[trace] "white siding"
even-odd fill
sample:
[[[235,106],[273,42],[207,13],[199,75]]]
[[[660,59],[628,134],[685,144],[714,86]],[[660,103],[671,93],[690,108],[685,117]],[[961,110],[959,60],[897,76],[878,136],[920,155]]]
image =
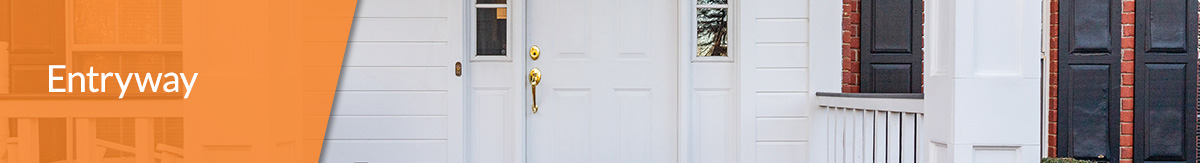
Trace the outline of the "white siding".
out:
[[[810,156],[818,151],[810,151],[812,109],[816,108],[814,95],[816,91],[835,92],[840,91],[840,18],[841,6],[840,1],[822,1],[748,0],[740,2],[741,11],[737,17],[740,37],[738,41],[740,62],[739,69],[740,122],[739,143],[741,162],[807,162],[814,161]]]
[[[463,107],[462,78],[454,76],[454,63],[461,60],[463,53],[463,26],[462,1],[428,0],[359,0],[355,14],[334,104],[325,137],[308,139],[324,140],[321,162],[338,163],[361,162],[462,162]],[[339,18],[318,18],[314,20]]]
[[[742,116],[749,118],[742,121],[754,125],[752,130],[754,135],[746,138],[754,138],[754,148],[742,156],[753,157],[755,162],[800,162],[796,158],[778,157],[777,153],[808,153],[807,149],[809,138],[806,129],[809,125],[810,112],[786,115],[769,112],[759,112],[759,110],[805,110],[811,106],[790,105],[785,101],[809,101],[808,83],[809,62],[783,62],[772,65],[757,64],[749,64],[749,71],[743,71],[743,83],[754,85],[746,88],[754,102],[752,106],[744,106],[744,113],[749,113],[754,116]],[[748,8],[781,11],[787,9],[796,10],[801,12],[765,14],[747,12],[742,16],[746,39],[743,45],[748,51],[752,49],[758,54],[753,56],[755,61],[772,60],[782,60],[809,56],[808,15],[799,13],[807,13],[808,8],[802,5],[789,6],[784,4],[774,4],[767,1],[748,2],[744,5]],[[763,98],[769,96],[786,98]],[[784,49],[795,49],[788,52]]]

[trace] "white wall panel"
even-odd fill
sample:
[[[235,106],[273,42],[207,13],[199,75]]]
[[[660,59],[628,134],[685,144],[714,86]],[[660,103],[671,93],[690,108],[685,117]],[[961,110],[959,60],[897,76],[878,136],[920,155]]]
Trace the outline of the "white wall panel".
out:
[[[444,84],[450,81],[453,76],[453,70],[445,67],[410,67],[406,68],[390,67],[343,67],[340,75],[338,90],[362,90],[366,91],[391,90],[446,90],[453,86]]]
[[[808,67],[809,65],[808,59],[809,55],[809,43],[760,43],[753,46],[754,54],[760,56],[755,58],[754,66],[765,67]]]
[[[756,138],[760,141],[807,141],[810,125],[808,118],[757,118],[757,125],[758,125]]]
[[[422,43],[372,42],[351,42],[343,45],[348,50],[344,53],[355,55],[348,55],[344,57],[343,66],[449,66],[444,63],[453,63],[452,57],[435,57],[439,55],[460,55],[458,54],[451,54],[452,48],[449,44],[440,42]]]
[[[756,84],[759,86],[758,92],[791,91],[808,91],[808,70],[803,68],[759,68],[756,72],[755,81],[745,81]],[[799,106],[788,106],[791,107],[801,107]]]
[[[443,115],[447,114],[448,103],[450,102],[448,92],[439,91],[419,92],[401,92],[379,91],[336,91],[333,107],[338,108],[331,111],[330,115],[373,115],[377,116],[388,115]],[[411,99],[417,101],[426,101],[418,103],[394,99]]]
[[[766,18],[807,18],[809,15],[809,0],[760,0],[759,4],[767,4],[771,7],[759,7],[749,11],[754,13],[757,17]]]
[[[813,38],[810,29],[817,25],[840,27],[840,23],[834,24],[810,24],[810,18],[814,12],[828,10],[810,6],[811,0],[760,0],[756,1],[742,1],[739,25],[741,51],[748,53],[741,56],[739,76],[741,92],[740,125],[741,162],[810,162],[809,140],[811,134],[810,115],[815,107],[810,89],[810,68],[814,65],[811,60],[814,49],[827,49],[813,46],[809,41],[840,42],[840,37]],[[828,44],[835,49],[837,44]],[[840,5],[833,9],[840,11]],[[839,20],[834,14],[832,19]]]
[[[446,10],[453,1],[439,0],[358,0],[355,16],[358,17],[446,17],[448,12],[452,12],[455,10]]]
[[[799,162],[807,162],[809,151],[809,143],[805,142],[759,142],[756,147],[757,155],[756,155],[758,162],[782,163]]]
[[[305,138],[325,141],[321,161],[330,163],[377,162],[463,162],[465,123],[464,95],[463,78],[454,75],[454,63],[464,59],[464,1],[428,0],[359,0],[354,18],[319,17],[302,20],[319,22],[343,19],[354,19],[347,43],[330,42],[346,46],[345,56],[334,105],[329,120],[325,138]],[[309,40],[308,44],[327,45],[321,40]],[[325,27],[299,27],[307,31]]]
[[[756,23],[757,30],[752,33],[755,37],[755,42],[764,43],[786,43],[809,42],[808,31],[809,26],[808,19],[786,18],[772,18],[760,17],[753,20],[747,20],[747,22],[752,22]],[[760,7],[769,8],[771,7],[761,6]],[[772,6],[776,8],[780,6]]]
[[[420,162],[448,162],[448,145],[446,140],[326,140],[323,146],[320,163],[357,163],[361,162],[370,163]]]
[[[397,18],[375,17],[359,17],[354,19],[349,41],[353,42],[364,41],[421,41],[444,42],[450,40],[461,40],[461,38],[448,37],[460,34],[460,27],[456,27],[457,23],[453,23],[445,18]]]
[[[805,106],[812,105],[812,101],[808,100],[810,95],[806,93],[758,93],[755,98],[757,111],[756,116],[806,116],[810,115],[813,108],[807,107],[795,107],[798,106]]]
[[[326,133],[326,140],[340,140],[344,139],[361,140],[370,140],[377,139],[381,140],[394,139],[446,139],[448,132],[447,126],[448,121],[446,116],[331,116]]]

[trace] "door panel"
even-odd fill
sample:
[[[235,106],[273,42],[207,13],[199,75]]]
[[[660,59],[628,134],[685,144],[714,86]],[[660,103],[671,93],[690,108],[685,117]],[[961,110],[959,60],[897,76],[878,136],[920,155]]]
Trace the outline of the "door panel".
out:
[[[526,87],[530,100],[526,101],[527,157],[527,162],[676,162],[678,129],[677,90],[678,36],[677,3],[672,1],[646,1],[636,0],[590,1],[528,0],[526,4],[526,47],[537,45],[540,51],[539,59],[532,60],[527,53],[513,55],[526,59],[526,71],[538,67],[542,78],[537,86]],[[530,110],[535,102],[539,109],[535,114]],[[527,89],[535,89],[535,94]]]
[[[1134,158],[1134,162],[1195,162],[1196,154],[1195,142],[1196,110],[1196,48],[1197,44],[1196,1],[1181,0],[1171,1],[1158,0],[1137,2],[1136,28],[1137,38],[1136,42],[1135,81]]]
[[[1119,146],[1120,85],[1120,54],[1119,29],[1120,17],[1119,0],[1064,0],[1060,2],[1059,15],[1060,25],[1059,32],[1059,64],[1058,137],[1058,157],[1068,157],[1087,160],[1117,162]]]
[[[861,57],[861,91],[865,93],[912,93],[921,92],[922,51],[916,49],[921,49],[922,15],[921,1],[915,0],[862,0],[862,42],[863,49]]]

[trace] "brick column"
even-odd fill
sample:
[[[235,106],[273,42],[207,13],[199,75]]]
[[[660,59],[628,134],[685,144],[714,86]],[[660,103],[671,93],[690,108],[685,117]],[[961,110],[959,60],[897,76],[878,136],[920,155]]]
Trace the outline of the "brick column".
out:
[[[1058,72],[1058,40],[1059,0],[1051,0],[1050,5],[1050,9],[1049,42],[1049,68],[1048,66],[1049,78],[1049,94],[1048,107],[1049,111],[1047,121],[1048,119],[1047,155],[1050,157],[1057,157],[1057,116],[1058,108],[1057,103]]]
[[[843,36],[842,51],[842,58],[843,62],[842,73],[842,92],[847,93],[860,93],[859,77],[860,75],[859,67],[860,41],[859,37],[860,31],[860,0],[843,0],[842,31]]]
[[[1134,88],[1133,90],[1135,64],[1134,59],[1135,54],[1134,50],[1135,44],[1135,10],[1136,6],[1134,0],[1122,0],[1121,27],[1121,53],[1122,57],[1121,66],[1121,84],[1120,88],[1121,108],[1120,122],[1121,128],[1119,141],[1120,149],[1120,163],[1132,163],[1133,149],[1133,130]]]

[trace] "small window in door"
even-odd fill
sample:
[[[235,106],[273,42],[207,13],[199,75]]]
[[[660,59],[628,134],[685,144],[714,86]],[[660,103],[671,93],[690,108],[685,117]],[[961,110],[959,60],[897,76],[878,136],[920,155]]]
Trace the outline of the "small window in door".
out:
[[[478,0],[475,5],[476,15],[476,48],[476,55],[497,55],[501,56],[507,54],[507,36],[507,4],[506,0]]]
[[[721,57],[728,56],[727,52],[728,46],[728,11],[729,9],[728,0],[697,0],[696,10],[697,34],[696,39],[697,56],[702,57]]]

